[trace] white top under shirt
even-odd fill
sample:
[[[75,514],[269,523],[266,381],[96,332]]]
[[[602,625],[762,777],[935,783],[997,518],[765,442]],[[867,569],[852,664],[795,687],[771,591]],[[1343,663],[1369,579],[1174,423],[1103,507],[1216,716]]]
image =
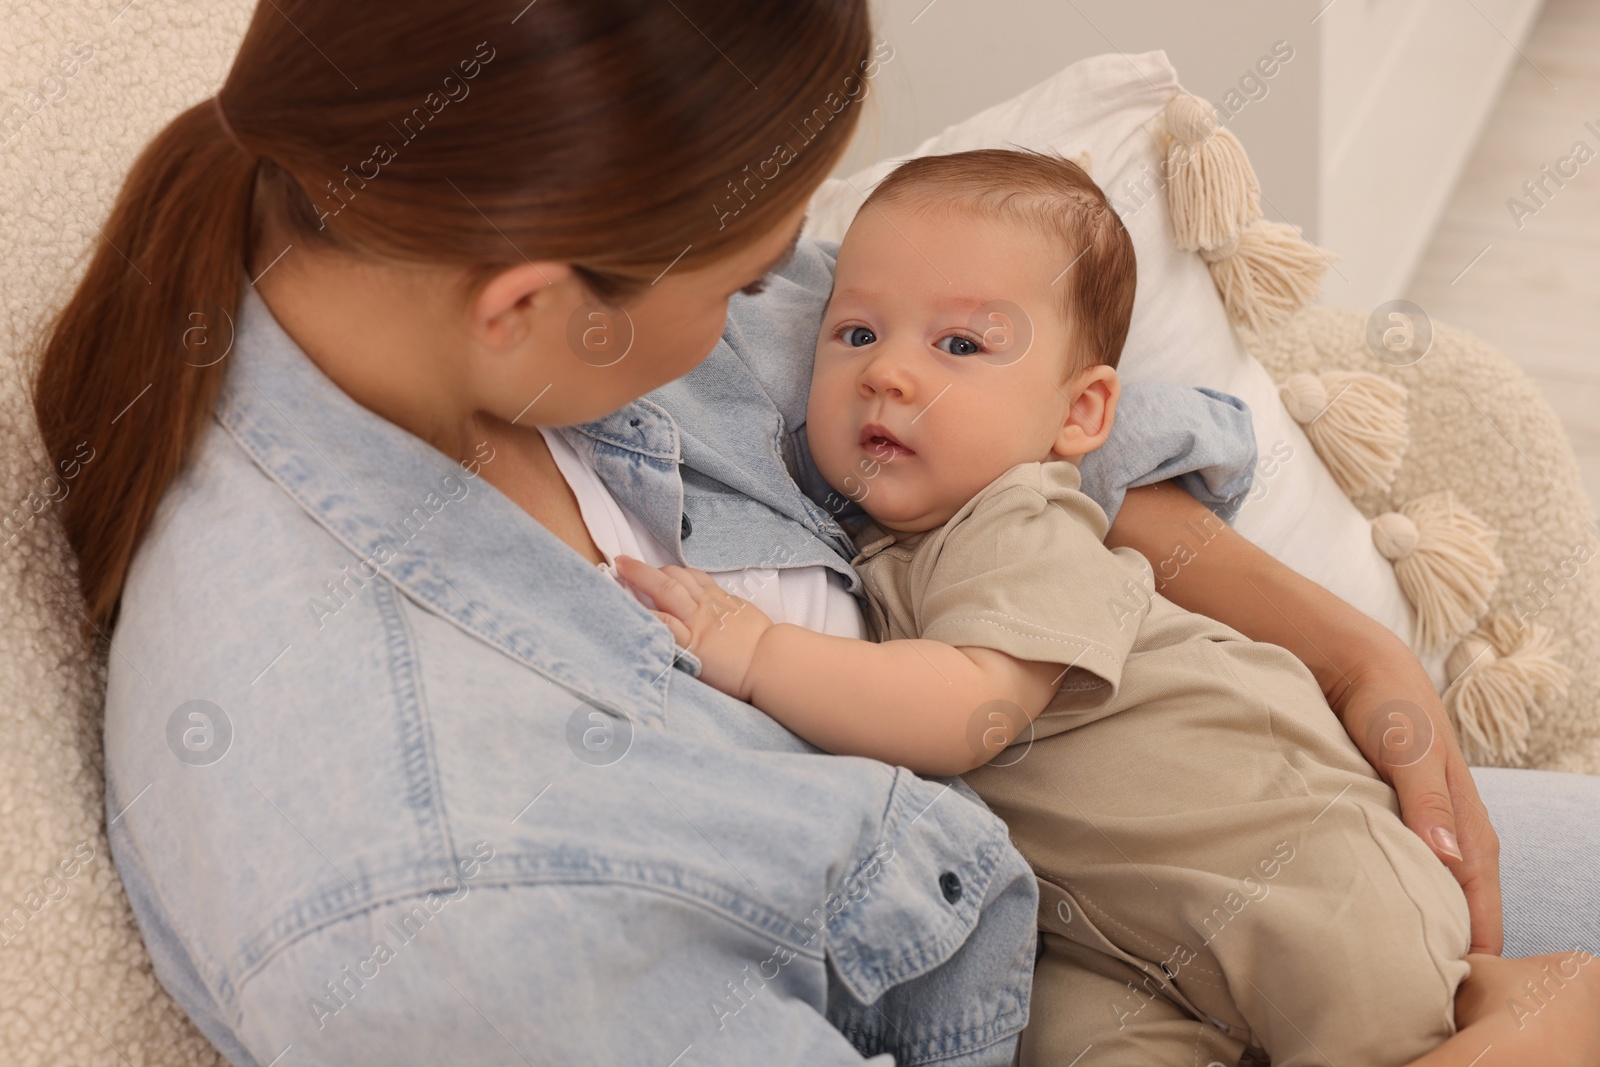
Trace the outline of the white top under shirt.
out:
[[[832,635],[861,639],[865,634],[861,612],[842,575],[818,564],[784,569],[758,568],[706,572],[722,589],[750,601],[775,622],[785,622]],[[592,467],[557,432],[538,427],[559,470],[573,492],[589,535],[607,560],[598,567],[616,581],[615,556],[628,555],[658,567],[677,564],[677,560],[636,518],[619,504]]]

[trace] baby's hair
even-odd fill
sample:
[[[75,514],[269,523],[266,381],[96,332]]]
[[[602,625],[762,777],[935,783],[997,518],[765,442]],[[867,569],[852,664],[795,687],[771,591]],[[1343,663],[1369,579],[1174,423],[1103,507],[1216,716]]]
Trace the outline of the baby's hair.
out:
[[[1060,289],[1059,311],[1083,356],[1069,361],[1068,374],[1098,362],[1116,368],[1128,332],[1136,288],[1136,260],[1131,238],[1101,189],[1077,163],[1057,155],[1023,149],[982,149],[951,154],[916,157],[901,164],[876,186],[865,203],[900,203],[921,208],[952,208],[1022,225],[1059,243],[1060,267],[1066,274],[1053,280]]]

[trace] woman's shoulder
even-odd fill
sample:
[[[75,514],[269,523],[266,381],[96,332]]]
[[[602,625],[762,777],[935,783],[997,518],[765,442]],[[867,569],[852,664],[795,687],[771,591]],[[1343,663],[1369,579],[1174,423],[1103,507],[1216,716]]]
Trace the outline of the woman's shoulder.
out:
[[[225,622],[229,633],[259,634],[279,622],[265,605],[278,602],[299,576],[308,582],[338,555],[339,546],[275,482],[264,476],[224,430],[213,422],[202,435],[192,461],[168,489],[131,563],[118,617],[118,632],[155,644],[168,630],[174,639]],[[213,630],[212,639],[224,636]]]

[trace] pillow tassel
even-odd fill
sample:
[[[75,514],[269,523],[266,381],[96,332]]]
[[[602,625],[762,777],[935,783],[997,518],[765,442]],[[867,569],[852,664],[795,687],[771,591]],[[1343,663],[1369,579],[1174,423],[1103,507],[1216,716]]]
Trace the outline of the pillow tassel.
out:
[[[1389,490],[1397,475],[1409,443],[1405,387],[1386,378],[1369,373],[1335,371],[1319,375],[1295,373],[1280,386],[1280,396],[1291,416],[1300,424],[1343,491],[1350,497]]]
[[[1561,646],[1548,628],[1497,612],[1477,631],[1463,639],[1450,654],[1445,668],[1451,681],[1442,697],[1454,720],[1464,752],[1470,762],[1518,765],[1525,759],[1532,719],[1546,704],[1564,695],[1570,682],[1570,670],[1555,657]]]
[[[1169,138],[1166,171],[1169,211],[1178,247],[1187,251],[1212,248],[1235,239],[1243,229],[1261,217],[1259,184],[1240,141],[1228,130],[1219,128],[1212,105],[1180,89],[1166,106],[1162,115]]]
[[[1397,579],[1417,612],[1417,643],[1425,653],[1435,650],[1466,633],[1488,609],[1488,596],[1505,570],[1494,549],[1499,534],[1458,504],[1452,491],[1446,490],[1414,499],[1397,510],[1379,516],[1371,522],[1375,547],[1394,563]]]
[[[1318,296],[1329,260],[1336,257],[1305,240],[1298,229],[1290,224],[1257,219],[1234,239],[1212,248],[1202,248],[1199,253],[1208,264],[1231,320],[1258,334],[1280,325]]]
[[[1262,218],[1259,181],[1237,136],[1219,126],[1211,104],[1180,89],[1162,111],[1167,138],[1166,177],[1169,212],[1177,248],[1200,252],[1209,265],[1231,320],[1257,332],[1279,325],[1317,296],[1331,254],[1307,242],[1296,227]]]

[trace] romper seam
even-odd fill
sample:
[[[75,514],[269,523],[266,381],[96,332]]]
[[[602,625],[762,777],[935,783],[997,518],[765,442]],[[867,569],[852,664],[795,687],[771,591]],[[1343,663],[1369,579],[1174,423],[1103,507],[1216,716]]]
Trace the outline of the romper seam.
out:
[[[1144,938],[1136,931],[1122,923],[1113,916],[1103,910],[1067,879],[1061,877],[1060,881],[1071,889],[1075,895],[1080,897],[1105,919],[1126,932],[1149,949],[1157,953],[1164,951],[1160,947]],[[1223,977],[1219,972],[1191,963],[1184,966],[1219,978]],[[1206,981],[1206,983],[1220,988],[1224,988],[1215,982]],[[1173,982],[1173,978],[1166,978],[1167,983]]]
[[[1423,909],[1413,893],[1406,888],[1389,849],[1383,843],[1372,823],[1372,814],[1365,805],[1356,805],[1365,825],[1375,844],[1386,860],[1392,877],[1399,888],[1403,897],[1412,908],[1418,925],[1418,938],[1431,966],[1443,986],[1449,987],[1449,980],[1442,970],[1434,947],[1427,935],[1427,924]],[[1453,1013],[1454,991],[1445,997],[1447,1008],[1444,1014],[1444,1021],[1452,1034],[1459,1031]]]
[[[1114,663],[1118,662],[1117,657],[1110,650],[1110,646],[1085,636],[1042,626],[1037,628],[1049,631],[1049,635],[1030,633],[1007,626],[993,619],[973,614],[953,617],[949,621],[965,620],[984,624],[1021,637],[1048,642],[1069,647],[1081,646],[1084,652],[1094,653]],[[1031,626],[1039,625],[1016,619],[1002,612],[993,612],[1011,621]]]

